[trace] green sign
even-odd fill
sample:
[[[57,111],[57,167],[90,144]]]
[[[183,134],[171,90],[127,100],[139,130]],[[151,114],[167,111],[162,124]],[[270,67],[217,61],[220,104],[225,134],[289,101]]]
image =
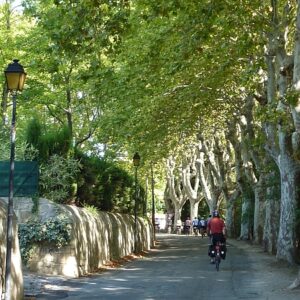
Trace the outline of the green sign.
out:
[[[38,189],[38,183],[39,171],[37,162],[29,161],[15,161],[14,176],[14,196],[32,196],[36,194]],[[9,197],[9,187],[10,165],[10,161],[0,161],[0,197]]]

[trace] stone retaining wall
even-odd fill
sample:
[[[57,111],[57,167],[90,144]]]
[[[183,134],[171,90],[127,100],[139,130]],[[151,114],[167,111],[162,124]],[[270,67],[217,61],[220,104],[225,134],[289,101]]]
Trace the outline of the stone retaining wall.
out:
[[[13,218],[13,243],[12,250],[11,273],[11,300],[19,300],[23,299],[23,279],[21,261],[19,246],[17,235],[16,218]],[[4,201],[0,199],[0,298],[5,289],[5,270],[6,248],[6,239],[7,217],[7,205]]]
[[[37,217],[41,222],[58,214],[63,214],[70,220],[72,227],[71,241],[69,245],[58,249],[45,244],[40,244],[35,246],[32,257],[28,263],[29,270],[35,272],[42,274],[63,275],[70,277],[77,277],[95,271],[109,261],[121,258],[132,253],[134,248],[134,220],[133,216],[101,212],[97,213],[91,213],[84,209],[68,205],[59,205],[51,202],[45,199],[40,199]],[[137,251],[144,251],[149,250],[153,242],[151,222],[142,218],[138,218],[137,227]],[[15,210],[19,223],[23,223],[29,220],[32,216],[31,210],[33,205],[31,199],[20,198],[15,203]]]

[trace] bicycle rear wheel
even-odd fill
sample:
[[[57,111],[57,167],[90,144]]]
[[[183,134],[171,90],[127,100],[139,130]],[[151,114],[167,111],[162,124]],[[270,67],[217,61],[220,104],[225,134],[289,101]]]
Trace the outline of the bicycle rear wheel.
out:
[[[219,271],[220,262],[221,260],[219,255],[217,255],[215,259],[216,270]]]

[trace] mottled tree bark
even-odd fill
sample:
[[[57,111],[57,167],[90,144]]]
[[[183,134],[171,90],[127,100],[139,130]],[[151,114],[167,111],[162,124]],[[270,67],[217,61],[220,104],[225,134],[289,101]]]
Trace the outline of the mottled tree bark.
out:
[[[198,216],[198,209],[199,203],[203,196],[202,195],[201,190],[199,184],[199,174],[195,165],[196,161],[195,149],[192,149],[189,156],[184,158],[182,164],[182,182],[185,190],[186,196],[189,200],[190,204],[190,216],[191,220]]]
[[[279,227],[280,211],[280,185],[279,174],[274,170],[273,172],[269,172],[266,177],[266,188],[267,196],[265,204],[265,213],[264,220],[265,218],[264,227],[263,242],[265,251],[276,255],[277,249],[277,243]]]
[[[205,156],[203,152],[199,151],[198,153],[197,160],[197,167],[198,169],[200,182],[202,189],[203,194],[210,211],[211,212],[216,209],[218,208],[218,196],[216,192],[217,191],[217,187],[215,186],[214,181],[212,177],[211,172],[209,168],[205,163]]]
[[[175,232],[177,222],[181,217],[181,210],[187,199],[184,191],[182,183],[181,172],[178,172],[179,176],[177,179],[174,172],[176,164],[174,158],[170,157],[169,157],[166,164],[167,168],[167,173],[166,178],[167,182],[168,198],[171,199],[171,200],[174,205],[175,212],[174,217],[173,229]]]
[[[255,196],[254,216],[253,231],[253,239],[255,243],[262,245],[263,241],[264,224],[265,210],[265,205],[266,193],[264,176],[261,173],[259,180],[256,185],[254,190]]]
[[[297,12],[296,31],[294,53],[294,57],[288,55],[286,51],[286,46],[288,42],[286,34],[289,24],[289,2],[286,3],[286,7],[279,19],[278,12],[277,1],[272,1],[272,19],[273,29],[270,35],[268,49],[267,63],[268,69],[268,105],[271,107],[277,104],[277,111],[281,113],[278,119],[277,127],[270,123],[265,126],[269,144],[268,148],[280,171],[281,187],[280,218],[280,222],[277,246],[277,258],[284,259],[292,263],[294,260],[294,254],[296,237],[295,228],[295,211],[299,197],[297,190],[297,180],[300,174],[299,161],[298,153],[300,153],[299,141],[300,131],[300,115],[299,102],[300,86],[299,82],[300,74],[300,62],[299,58],[300,54],[300,12],[299,8],[300,2],[299,0],[297,2]],[[295,127],[285,126],[286,119],[289,123],[291,117]],[[296,101],[291,101],[287,103],[286,98],[294,97]],[[276,96],[276,90],[278,94],[278,99]],[[275,60],[270,58],[275,56]]]

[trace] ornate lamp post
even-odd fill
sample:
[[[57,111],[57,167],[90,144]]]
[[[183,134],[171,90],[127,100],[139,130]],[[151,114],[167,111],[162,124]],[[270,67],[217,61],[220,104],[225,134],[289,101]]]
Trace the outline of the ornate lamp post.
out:
[[[137,197],[138,199],[137,191],[137,170],[140,164],[140,157],[138,153],[136,152],[133,157],[133,164],[135,168],[135,195],[134,212],[134,253],[137,253]]]
[[[11,300],[11,264],[12,252],[13,230],[13,226],[12,222],[13,218],[13,187],[14,171],[15,149],[16,127],[15,129],[16,117],[16,108],[17,92],[22,91],[24,86],[26,75],[23,66],[18,63],[18,60],[14,59],[12,63],[10,63],[4,73],[5,73],[7,89],[11,94],[13,103],[12,112],[11,130],[10,157],[10,164],[9,187],[8,209],[7,214],[7,224],[6,247],[6,258],[5,281],[5,300]]]
[[[155,201],[154,184],[154,179],[153,164],[151,161],[151,183],[152,199],[152,222],[153,230],[153,234],[154,244],[156,239],[155,220]]]

